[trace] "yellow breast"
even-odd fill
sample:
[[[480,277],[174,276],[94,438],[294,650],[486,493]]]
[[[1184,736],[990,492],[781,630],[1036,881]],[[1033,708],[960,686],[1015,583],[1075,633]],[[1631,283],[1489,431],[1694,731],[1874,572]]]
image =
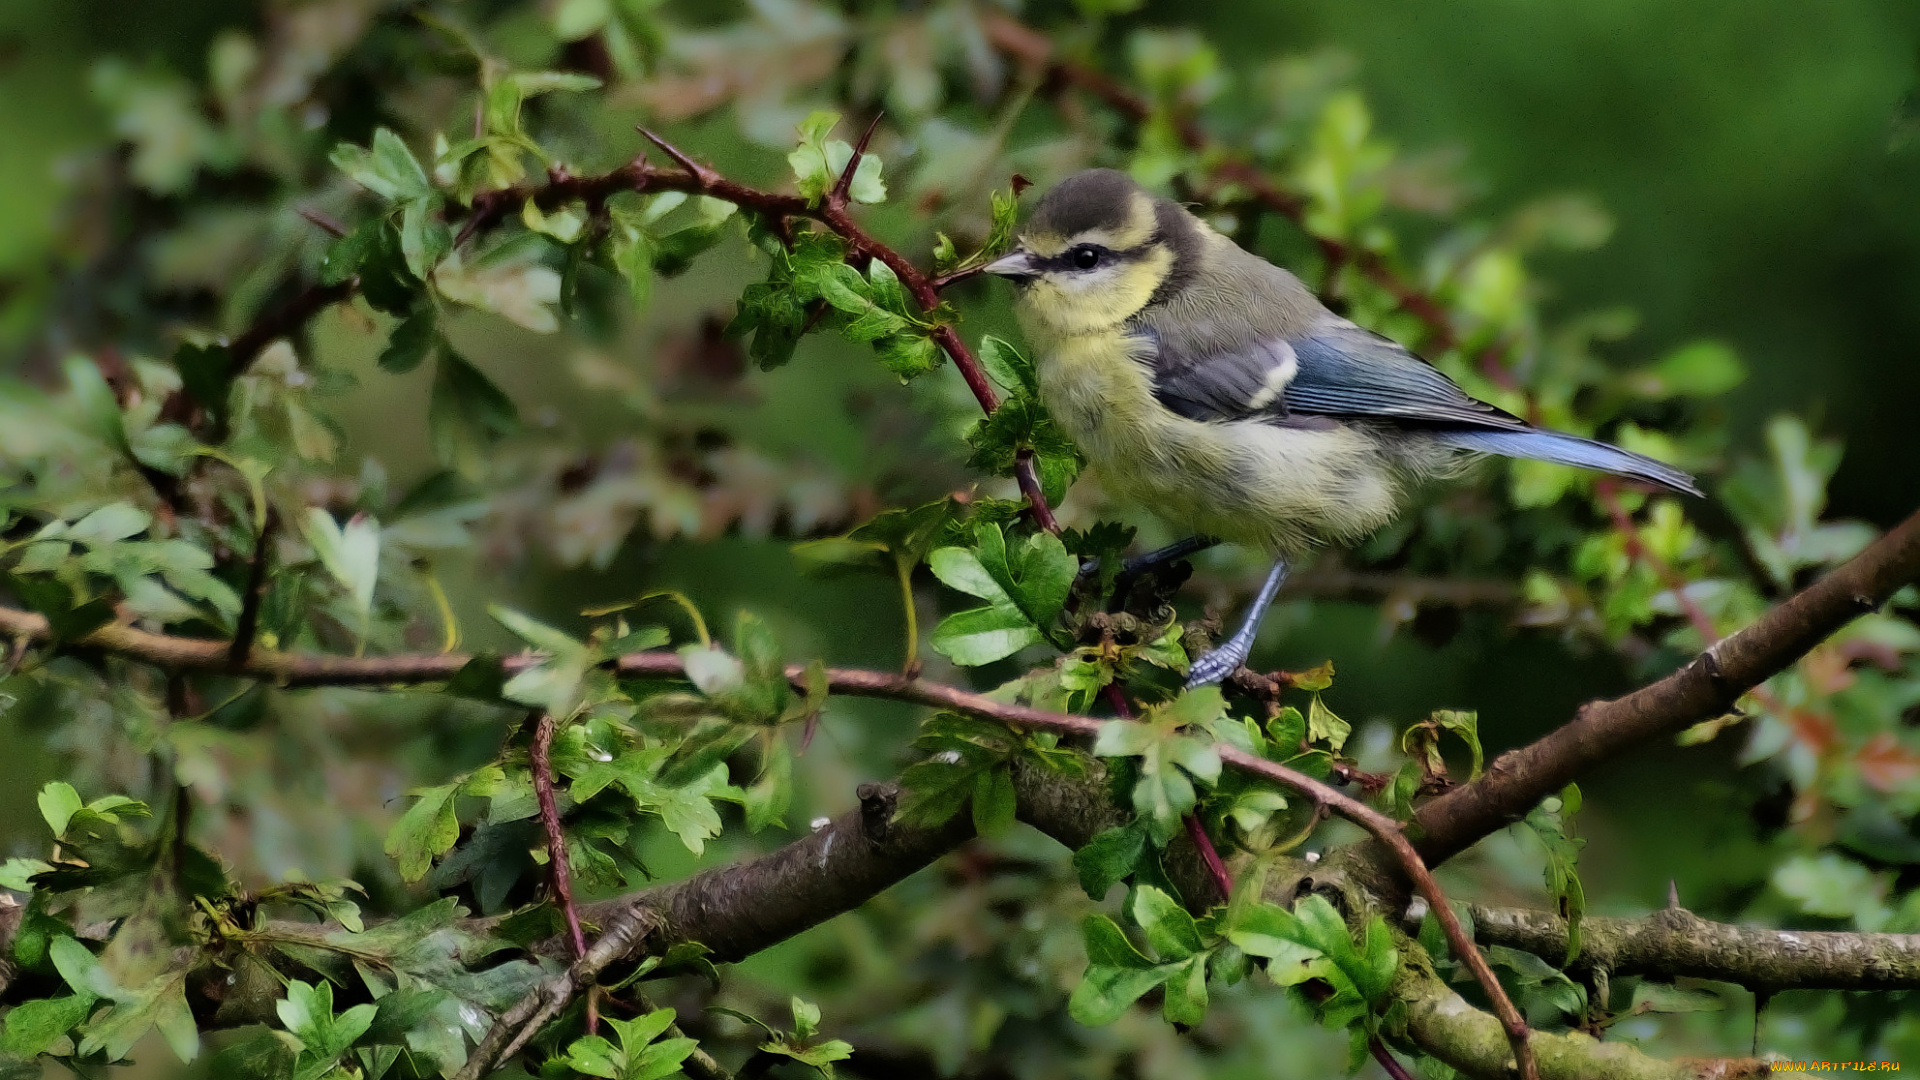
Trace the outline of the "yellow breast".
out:
[[[1035,335],[1041,396],[1050,413],[1093,465],[1104,488],[1140,504],[1180,528],[1276,552],[1296,551],[1322,542],[1353,540],[1384,525],[1395,512],[1400,493],[1370,436],[1354,427],[1291,428],[1258,421],[1198,422],[1173,414],[1154,398],[1150,369],[1137,357],[1138,341],[1118,330],[1070,335]]]

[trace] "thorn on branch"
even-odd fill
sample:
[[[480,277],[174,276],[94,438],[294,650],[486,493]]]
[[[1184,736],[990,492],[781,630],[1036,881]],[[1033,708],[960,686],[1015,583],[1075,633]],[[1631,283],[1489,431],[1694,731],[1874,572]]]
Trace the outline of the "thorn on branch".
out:
[[[349,231],[346,226],[316,208],[303,206],[297,211],[302,217],[319,228],[336,238],[344,237]]]
[[[855,175],[873,136],[884,114],[884,109],[876,112],[854,145],[849,160],[827,196],[827,205],[837,208],[845,207]]]
[[[658,134],[643,126],[636,126],[636,130],[651,142],[699,183],[705,186],[713,186],[719,179],[719,175],[712,169],[696,161]]]
[[[861,811],[862,834],[869,843],[876,844],[884,843],[890,831],[893,816],[898,800],[898,790],[891,785],[881,783],[867,782],[859,785],[856,792]]]

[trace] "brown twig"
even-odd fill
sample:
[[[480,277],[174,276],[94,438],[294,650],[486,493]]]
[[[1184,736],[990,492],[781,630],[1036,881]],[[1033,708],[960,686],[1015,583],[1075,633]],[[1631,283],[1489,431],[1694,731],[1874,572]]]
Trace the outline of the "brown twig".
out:
[[[1232,876],[1197,814],[1189,812],[1183,816],[1183,826],[1191,842],[1198,852],[1224,902],[1232,897]]]
[[[550,714],[543,712],[534,715],[534,731],[529,750],[529,765],[549,857],[550,880],[555,903],[561,908],[576,962],[586,956],[587,946],[578,911],[573,898],[565,836],[557,807],[550,756],[552,743],[558,727],[556,719]]]
[[[337,239],[345,236],[349,231],[344,225],[316,208],[308,206],[301,206],[297,210],[300,216]]]
[[[1588,705],[1575,720],[1545,738],[1495,762],[1484,777],[1427,804],[1417,815],[1425,856],[1408,840],[1399,823],[1307,776],[1226,745],[1218,748],[1224,765],[1284,784],[1367,829],[1426,900],[1456,951],[1487,989],[1523,1069],[1531,1066],[1524,1025],[1465,934],[1426,867],[1501,826],[1585,768],[1652,734],[1673,730],[1716,713],[1734,698],[1803,655],[1825,637],[1920,575],[1920,513],[1915,514],[1847,563],[1679,671],[1619,701]],[[995,701],[984,695],[895,673],[829,668],[828,687],[842,694],[891,698],[948,708],[1021,726],[1084,737],[1096,737],[1102,721]],[[455,656],[368,658],[303,657],[253,650],[244,672],[287,682],[354,684],[441,681],[457,673],[471,658]],[[169,637],[114,624],[73,643],[176,669],[225,667],[229,646],[222,642]],[[670,653],[637,653],[613,661],[621,674],[671,676],[685,673],[681,659]],[[55,640],[44,616],[0,607],[0,632],[47,642]],[[526,655],[501,662],[506,670],[523,670],[542,658]],[[806,670],[796,665],[788,677],[804,681]]]
[[[257,635],[260,612],[269,586],[268,574],[272,539],[277,526],[277,514],[269,507],[261,525],[250,564],[246,591],[228,654],[230,666],[243,669],[252,650]]]
[[[597,985],[599,973],[613,963],[633,956],[649,932],[656,928],[658,917],[651,908],[633,905],[609,922],[608,930],[589,948],[583,950],[567,971],[546,982],[499,1017],[456,1076],[456,1080],[478,1080],[515,1055],[580,992]]]

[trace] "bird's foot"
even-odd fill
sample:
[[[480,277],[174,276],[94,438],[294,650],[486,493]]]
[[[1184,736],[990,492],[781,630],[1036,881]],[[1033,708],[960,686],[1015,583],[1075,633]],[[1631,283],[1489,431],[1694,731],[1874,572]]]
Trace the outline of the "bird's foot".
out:
[[[1220,646],[1200,656],[1193,661],[1183,688],[1190,690],[1223,682],[1244,665],[1251,652],[1253,644],[1253,635],[1235,634]]]

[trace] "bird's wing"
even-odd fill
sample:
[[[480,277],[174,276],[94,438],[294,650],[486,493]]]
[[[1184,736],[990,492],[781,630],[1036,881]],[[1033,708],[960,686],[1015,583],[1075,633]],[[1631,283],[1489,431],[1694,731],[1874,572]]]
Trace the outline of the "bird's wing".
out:
[[[1274,335],[1251,338],[1236,347],[1201,355],[1184,353],[1153,335],[1157,397],[1171,411],[1195,420],[1282,418],[1296,413],[1404,423],[1411,426],[1525,430],[1529,427],[1519,418],[1470,396],[1441,372],[1396,343],[1344,320],[1326,319],[1310,333],[1290,340]]]
[[[1391,341],[1344,320],[1328,319],[1307,334],[1288,339],[1276,335],[1254,336],[1236,347],[1185,353],[1148,328],[1158,400],[1175,413],[1199,421],[1247,419],[1286,424],[1315,417],[1363,420],[1426,430],[1437,443],[1466,451],[1540,460],[1616,474],[1696,497],[1701,493],[1689,474],[1648,457],[1585,438],[1536,428],[1516,416],[1473,398],[1439,371]]]

